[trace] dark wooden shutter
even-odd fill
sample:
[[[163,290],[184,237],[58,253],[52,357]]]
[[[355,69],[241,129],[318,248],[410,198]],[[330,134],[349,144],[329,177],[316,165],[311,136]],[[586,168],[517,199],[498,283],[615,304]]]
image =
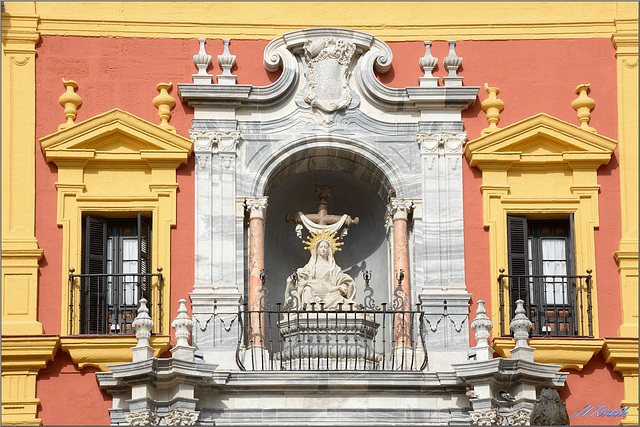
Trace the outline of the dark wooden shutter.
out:
[[[568,227],[569,233],[566,243],[567,257],[567,275],[571,276],[575,274],[576,269],[575,264],[575,245],[574,238],[575,240],[574,219],[574,214],[570,213],[568,221],[569,221]]]
[[[151,219],[141,214],[137,214],[137,227],[139,235],[139,273],[143,274],[147,274],[151,273]],[[150,302],[151,286],[151,282],[149,277],[141,277],[140,280],[142,296]]]
[[[523,217],[507,216],[508,245],[509,251],[509,269],[508,273],[510,277],[509,282],[510,301],[512,309],[512,314],[515,307],[515,301],[521,299],[528,303],[527,292],[528,294],[528,278],[526,277],[529,273],[528,258],[528,245],[527,220]]]
[[[84,278],[82,293],[83,298],[82,303],[83,308],[82,333],[89,334],[102,334],[107,332],[106,317],[106,276],[107,244],[107,224],[104,219],[92,217],[85,217],[83,260],[83,274],[102,274],[102,276]]]

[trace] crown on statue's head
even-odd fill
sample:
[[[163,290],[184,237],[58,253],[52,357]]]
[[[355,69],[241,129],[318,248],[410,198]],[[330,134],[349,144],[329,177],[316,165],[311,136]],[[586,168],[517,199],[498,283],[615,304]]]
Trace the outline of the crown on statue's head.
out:
[[[337,231],[329,234],[323,227],[322,232],[318,233],[314,233],[313,231],[309,231],[310,236],[307,240],[302,242],[307,244],[306,249],[313,253],[316,245],[319,241],[324,240],[328,242],[331,246],[333,253],[342,249],[338,246],[342,246],[344,243],[339,241],[339,237],[336,237]]]

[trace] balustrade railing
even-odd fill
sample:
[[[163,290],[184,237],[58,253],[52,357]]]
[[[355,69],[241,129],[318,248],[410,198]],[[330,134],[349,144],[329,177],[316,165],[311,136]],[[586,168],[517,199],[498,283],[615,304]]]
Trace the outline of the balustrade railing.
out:
[[[530,336],[556,336],[593,337],[591,287],[591,270],[587,270],[587,275],[505,275],[502,268],[498,279],[500,307],[500,336],[510,336],[509,321],[514,317],[515,303],[518,299],[524,300],[527,315],[533,324]]]

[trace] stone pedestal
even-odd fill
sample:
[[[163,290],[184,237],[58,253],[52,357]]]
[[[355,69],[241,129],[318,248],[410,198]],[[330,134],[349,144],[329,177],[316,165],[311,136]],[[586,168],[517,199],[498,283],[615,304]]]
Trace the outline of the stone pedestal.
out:
[[[376,337],[379,324],[373,320],[371,316],[359,312],[346,318],[345,313],[339,313],[323,312],[306,316],[302,314],[287,316],[277,324],[283,340],[283,348],[273,357],[288,370],[302,369],[307,370],[330,370],[334,369],[367,370],[377,369],[384,357],[382,353],[376,352]]]

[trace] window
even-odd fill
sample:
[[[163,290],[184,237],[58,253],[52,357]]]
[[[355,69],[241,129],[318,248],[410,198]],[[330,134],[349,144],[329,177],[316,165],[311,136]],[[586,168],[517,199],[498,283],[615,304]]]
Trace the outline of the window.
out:
[[[584,305],[577,306],[577,301],[582,301],[582,291],[589,292],[589,276],[575,276],[572,223],[574,215],[570,215],[568,219],[548,220],[529,220],[523,217],[508,216],[507,221],[509,255],[508,298],[510,317],[513,318],[517,299],[523,300],[529,317],[533,324],[532,335],[579,335],[579,330],[583,330],[578,323],[581,317],[577,315],[577,309],[584,310]]]
[[[81,277],[81,334],[110,334],[133,333],[132,326],[140,298],[147,298],[151,310],[150,248],[151,224],[150,219],[141,214],[137,214],[137,218],[108,219],[89,216],[85,218],[83,237],[83,269]]]

